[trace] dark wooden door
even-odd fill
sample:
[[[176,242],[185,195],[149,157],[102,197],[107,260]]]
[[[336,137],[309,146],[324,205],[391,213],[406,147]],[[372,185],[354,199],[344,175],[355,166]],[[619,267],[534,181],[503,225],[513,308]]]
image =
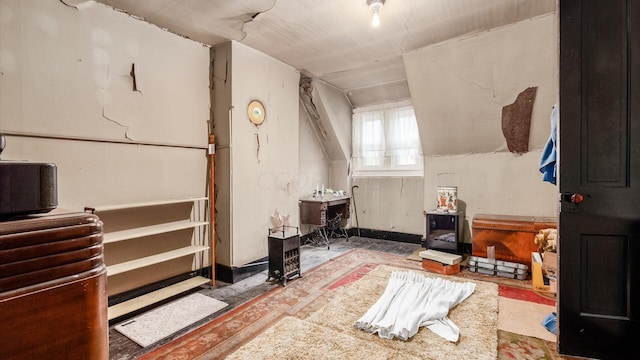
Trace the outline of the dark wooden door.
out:
[[[640,358],[640,240],[640,0],[561,0],[560,5],[560,101],[559,180],[561,203],[559,226],[559,241],[558,346],[561,354],[601,358]]]

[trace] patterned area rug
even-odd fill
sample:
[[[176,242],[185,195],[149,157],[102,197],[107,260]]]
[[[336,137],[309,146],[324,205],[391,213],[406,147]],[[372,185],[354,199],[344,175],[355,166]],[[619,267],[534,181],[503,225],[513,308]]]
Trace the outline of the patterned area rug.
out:
[[[383,294],[393,270],[403,269],[380,265],[356,282],[336,292],[335,297],[326,305],[303,320],[288,316],[228,357],[233,360],[254,359],[403,359],[484,359],[488,360],[497,358],[497,326],[498,298],[497,285],[492,283],[473,281],[476,285],[473,294],[449,311],[449,317],[460,329],[460,339],[456,342],[450,342],[426,328],[421,328],[409,341],[383,339],[379,336],[357,329],[354,324]],[[440,277],[439,275],[413,270],[427,277]],[[452,282],[462,279],[449,277]]]
[[[360,249],[355,249],[329,261],[303,274],[303,278],[291,280],[286,287],[278,287],[238,307],[189,333],[142,356],[141,359],[223,359],[285,317],[294,317],[298,319],[304,319],[321,309],[350,284],[359,279],[380,265],[423,271],[420,262],[409,260],[401,256]],[[498,331],[498,359],[552,359],[559,358],[555,353],[555,344],[532,338],[516,334]],[[512,356],[519,353],[519,357]]]

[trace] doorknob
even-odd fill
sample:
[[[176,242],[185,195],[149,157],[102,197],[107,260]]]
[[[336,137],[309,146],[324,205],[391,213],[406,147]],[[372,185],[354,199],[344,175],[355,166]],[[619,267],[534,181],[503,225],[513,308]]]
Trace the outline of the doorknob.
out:
[[[585,195],[578,193],[560,193],[561,197],[560,198],[561,202],[569,203],[578,204],[582,203],[584,201],[585,197],[590,197],[590,195],[589,194]]]
[[[561,211],[566,212],[578,212],[578,204],[582,203],[585,199],[585,197],[590,197],[590,194],[585,195],[578,193],[561,193],[560,196]]]

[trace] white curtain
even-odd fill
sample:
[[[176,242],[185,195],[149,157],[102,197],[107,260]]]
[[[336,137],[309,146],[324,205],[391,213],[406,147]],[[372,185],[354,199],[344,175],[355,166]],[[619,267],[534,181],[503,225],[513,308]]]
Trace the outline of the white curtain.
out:
[[[372,111],[370,112],[356,113],[354,116],[354,127],[353,131],[354,137],[354,153],[363,166],[382,166],[384,161],[385,146],[384,127],[384,111]]]
[[[353,154],[355,171],[418,171],[422,172],[423,164],[421,146],[413,106],[403,106],[381,110],[358,112],[353,115]]]
[[[383,294],[373,306],[355,323],[355,327],[373,333],[378,333],[380,337],[391,339],[395,337],[405,341],[414,336],[422,325],[450,342],[458,342],[460,330],[448,317],[449,310],[459,304],[473,293],[475,289],[475,284],[468,282],[454,282],[440,278],[428,278],[416,273],[408,271],[394,271],[391,276]]]
[[[388,143],[386,155],[391,158],[392,163],[396,165],[413,165],[418,164],[421,146],[413,108],[412,105],[393,109],[387,111],[385,132]]]

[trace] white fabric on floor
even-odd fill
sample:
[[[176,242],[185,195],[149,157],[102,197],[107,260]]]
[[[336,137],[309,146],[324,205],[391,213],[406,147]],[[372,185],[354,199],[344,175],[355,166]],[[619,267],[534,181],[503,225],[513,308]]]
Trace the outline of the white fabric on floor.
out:
[[[415,335],[421,326],[425,326],[435,333],[449,341],[458,342],[460,330],[447,316],[450,309],[456,306],[473,293],[475,289],[475,284],[468,282],[454,282],[439,278],[428,278],[416,273],[408,271],[393,271],[383,294],[378,300],[354,325],[358,328],[373,333],[378,333],[380,337],[391,339],[397,337],[402,340],[406,340]]]

